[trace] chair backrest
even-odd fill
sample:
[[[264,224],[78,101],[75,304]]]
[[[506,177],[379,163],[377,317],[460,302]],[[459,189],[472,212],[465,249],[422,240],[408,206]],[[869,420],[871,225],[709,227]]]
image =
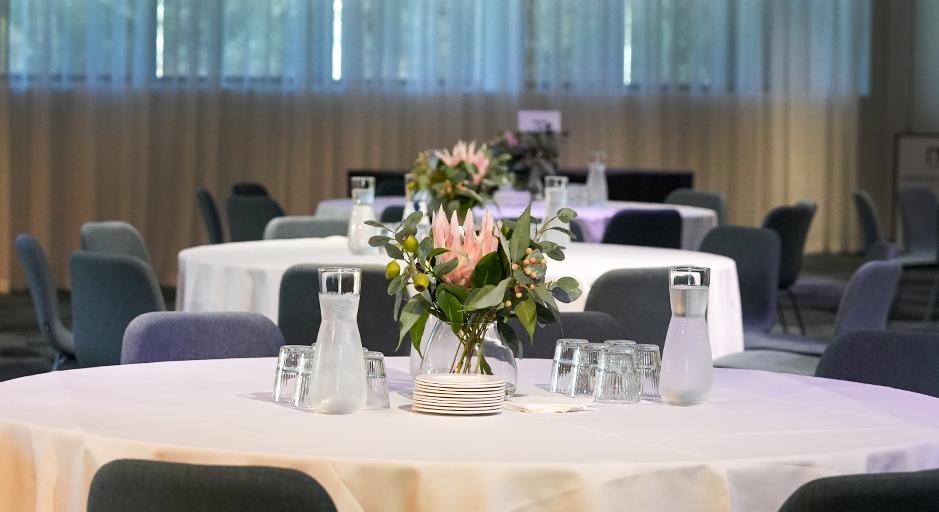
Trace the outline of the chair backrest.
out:
[[[580,223],[576,218],[569,223],[568,229],[572,232],[572,241],[579,242],[584,242],[586,241],[583,229]]]
[[[900,188],[899,195],[899,203],[903,236],[903,243],[906,250],[915,253],[924,253],[935,254],[937,244],[937,200],[936,196],[929,187],[922,185],[905,185]]]
[[[81,366],[111,365],[120,363],[122,341],[127,325],[140,314],[166,309],[164,300],[152,269],[138,258],[124,255],[81,251],[75,251],[70,258],[70,265],[75,353]]]
[[[40,331],[46,340],[54,350],[68,354],[72,354],[74,349],[72,333],[62,324],[55,281],[46,256],[39,242],[29,234],[20,234],[15,241],[15,247],[21,263],[24,268]]]
[[[404,206],[400,205],[392,205],[384,208],[380,215],[380,221],[383,223],[388,223],[401,222],[404,214]]]
[[[256,182],[237,182],[232,185],[231,191],[232,195],[253,196],[270,196],[269,192],[263,184]]]
[[[873,201],[868,193],[862,190],[856,190],[852,195],[854,205],[857,213],[863,240],[863,248],[866,253],[876,242],[883,240],[883,237],[876,211]]]
[[[890,311],[902,271],[902,264],[897,260],[867,262],[855,271],[845,288],[835,320],[835,336],[855,330],[879,330],[886,329]]]
[[[783,206],[775,208],[768,213],[763,223],[763,227],[774,231],[778,234],[780,242],[780,263],[778,288],[785,289],[794,283],[798,277],[802,267],[805,246],[815,209],[804,204],[798,204],[791,206]]]
[[[748,330],[768,331],[775,325],[777,312],[777,290],[780,255],[780,240],[775,231],[764,228],[755,228],[736,226],[721,226],[711,230],[705,237],[700,247],[701,251],[725,256],[735,260],[741,297],[741,304],[744,328]]]
[[[281,281],[279,299],[278,324],[287,344],[310,344],[315,342],[321,321],[321,313],[319,301],[318,266],[309,264],[291,266],[285,273]],[[358,325],[363,346],[371,350],[380,351],[387,355],[407,355],[411,352],[406,338],[398,348],[399,330],[398,325],[394,318],[394,297],[387,294],[388,283],[382,269],[363,269],[358,314]]]
[[[232,195],[227,199],[226,204],[230,234],[230,240],[234,242],[259,240],[263,239],[264,231],[268,223],[274,218],[284,216],[284,212],[278,203],[268,196]]]
[[[780,508],[780,512],[828,512],[849,511],[853,512],[914,511],[934,511],[939,503],[939,469],[926,471],[848,475],[826,477],[808,482],[795,491]]]
[[[305,473],[292,469],[257,466],[214,466],[143,460],[119,459],[104,464],[94,475],[90,488],[87,507],[88,512],[162,512],[169,511],[190,512],[216,510],[230,512],[245,512],[263,510],[277,510],[283,512],[335,512],[336,506],[322,485]]]
[[[610,221],[604,232],[602,243],[644,246],[679,249],[681,245],[682,233],[682,217],[676,210],[670,209],[663,210],[622,210],[616,213]]]
[[[135,257],[143,261],[148,265],[152,264],[150,255],[142,237],[135,227],[127,222],[119,221],[102,221],[98,222],[86,222],[81,228],[80,237],[81,249],[87,251],[125,255]]]
[[[153,312],[143,314],[132,320],[126,329],[123,338],[121,357],[122,364],[168,361],[260,357],[272,357],[277,355],[280,347],[284,344],[283,336],[275,324],[266,317],[257,313],[214,312],[202,313],[180,312]]]
[[[884,240],[879,240],[867,248],[865,255],[865,262],[874,261],[880,261],[891,260],[899,258],[900,254],[899,248],[895,243]]]
[[[270,220],[265,228],[263,236],[264,239],[288,239],[317,237],[340,236],[346,235],[348,228],[348,222],[343,220],[335,219],[318,218],[313,216],[287,216],[283,217],[276,217]]]
[[[601,275],[592,285],[589,291],[585,306],[585,311],[596,311],[608,314],[622,326],[621,338],[636,340],[639,343],[656,344],[663,348],[671,314],[668,286],[668,268],[647,268],[645,269],[621,269],[609,271]]]
[[[377,196],[405,196],[405,183],[404,179],[397,180],[393,179],[386,179],[378,182],[375,194]]]
[[[529,342],[528,334],[517,320],[512,320],[511,325],[521,343],[523,358],[553,359],[557,339],[568,338],[585,339],[591,342],[601,342],[611,339],[623,339],[624,335],[623,326],[609,314],[595,311],[584,311],[582,312],[561,312],[560,317],[560,322],[548,324],[535,330],[533,342]]]
[[[876,330],[878,331],[852,331],[837,337],[826,349],[820,359],[815,376],[885,386],[939,397],[939,333]]]
[[[709,209],[714,211],[717,215],[718,225],[725,225],[726,221],[726,212],[727,208],[725,198],[723,194],[718,192],[705,191],[701,191],[688,188],[678,188],[669,193],[664,202],[670,204],[691,206]]]
[[[210,192],[204,188],[199,188],[196,194],[198,206],[206,229],[208,240],[210,244],[217,244],[225,242],[221,222],[215,201]]]

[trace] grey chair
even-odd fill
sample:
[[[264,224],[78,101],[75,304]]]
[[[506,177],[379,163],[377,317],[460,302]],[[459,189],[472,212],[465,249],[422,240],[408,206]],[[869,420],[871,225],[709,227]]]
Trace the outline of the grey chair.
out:
[[[95,366],[120,364],[122,340],[127,325],[140,314],[167,309],[155,276],[151,268],[139,259],[131,256],[85,251],[72,252],[69,262],[71,278],[74,339],[75,352],[79,363],[83,366]]]
[[[677,249],[681,248],[682,232],[682,219],[680,214],[671,208],[666,210],[621,210],[612,217],[604,232],[602,243],[656,247]]]
[[[852,195],[853,202],[857,213],[863,241],[863,249],[866,253],[877,242],[884,240],[875,207],[873,201],[868,193],[862,190],[857,190]]]
[[[348,230],[348,222],[343,220],[319,218],[312,216],[286,216],[272,218],[264,229],[263,239],[287,239],[337,236],[345,236]]]
[[[249,241],[263,240],[264,231],[269,222],[275,218],[284,216],[284,211],[276,201],[265,195],[232,195],[227,199],[226,204],[230,234],[230,240],[234,242]]]
[[[251,512],[265,510],[276,510],[282,512],[336,512],[336,506],[322,485],[305,473],[292,469],[257,466],[227,466],[199,465],[147,460],[119,459],[104,464],[95,474],[90,485],[87,507],[88,512],[202,512],[206,511]]]
[[[196,193],[198,206],[200,210],[201,216],[206,229],[208,240],[210,244],[215,244],[224,243],[224,236],[220,218],[215,201],[210,192],[204,188],[199,188]]]
[[[684,205],[709,209],[714,211],[717,215],[718,225],[725,225],[727,208],[725,198],[723,194],[718,192],[702,191],[686,188],[678,188],[669,193],[664,202],[668,204]]]
[[[39,242],[33,237],[27,234],[20,234],[15,241],[15,247],[21,263],[24,268],[40,331],[45,340],[55,352],[52,367],[53,371],[58,369],[67,361],[74,358],[74,344],[72,332],[66,328],[61,319],[57,291],[54,277],[45,254]]]
[[[899,204],[903,237],[904,252],[901,256],[901,260],[905,266],[935,265],[937,261],[937,207],[937,198],[930,188],[922,185],[903,185],[899,193]]]
[[[702,241],[699,251],[725,256],[734,260],[736,264],[741,300],[743,323],[745,331],[768,332],[775,324],[776,320],[778,295],[777,291],[780,255],[780,245],[779,236],[772,229],[735,226],[720,226],[711,230]]]
[[[890,387],[923,394],[939,398],[939,333],[895,331],[853,331],[836,338],[822,355],[815,376]]]
[[[914,512],[935,512],[939,503],[939,469],[925,471],[847,475],[827,477],[811,481],[797,489],[783,504],[778,512],[878,512],[891,511]]]
[[[805,334],[804,324],[795,294],[789,289],[797,280],[801,271],[806,241],[816,209],[814,203],[802,203],[791,206],[783,206],[775,208],[768,213],[763,223],[764,228],[771,229],[779,235],[780,243],[780,263],[778,289],[782,292],[787,293],[793,308],[801,334]],[[780,309],[779,318],[782,324],[784,331],[789,332],[784,315]]]
[[[591,311],[560,313],[560,322],[545,325],[534,332],[534,340],[530,343],[528,334],[517,320],[512,320],[511,325],[522,345],[522,357],[548,359],[553,358],[557,340],[563,338],[577,338],[599,343],[611,339],[623,339],[625,330],[622,325],[614,318],[606,313]]]
[[[127,255],[138,258],[148,265],[152,265],[151,257],[142,237],[136,228],[127,222],[119,221],[102,221],[98,222],[87,222],[81,227],[80,238],[80,245],[82,250],[95,252]]]
[[[232,195],[253,196],[270,196],[269,192],[263,184],[256,182],[237,182],[232,185],[231,191]]]
[[[321,321],[321,313],[318,292],[318,265],[302,264],[290,267],[285,273],[280,284],[278,324],[287,344],[308,344],[315,342]],[[407,356],[410,352],[409,345],[407,337],[398,347],[399,327],[394,318],[394,296],[387,294],[388,282],[385,278],[383,269],[362,269],[362,276],[360,301],[358,313],[358,324],[363,345],[371,350],[379,351],[389,356],[396,355]]]
[[[154,312],[143,314],[132,320],[125,330],[122,343],[121,364],[187,360],[268,357],[276,356],[284,341],[283,337],[277,326],[266,317],[257,313],[215,312],[202,313],[180,312]]]
[[[381,213],[379,220],[383,223],[394,223],[402,221],[404,213],[404,206],[400,205],[392,205],[384,208]]]
[[[896,260],[868,262],[855,272],[847,286],[835,320],[835,337],[843,336],[851,332],[866,330],[886,330],[890,309],[903,266]],[[745,332],[745,351],[721,357],[715,363],[716,367],[767,370],[811,375],[810,371],[818,362],[818,357],[830,350],[831,340],[791,335],[771,333]]]
[[[668,268],[648,268],[646,269],[619,269],[604,273],[593,283],[586,299],[585,310],[606,313],[616,320],[622,327],[621,337],[634,340],[639,343],[654,344],[663,347],[671,315],[668,286]]]
[[[814,277],[801,277],[789,290],[798,297],[800,307],[835,312],[839,306],[846,286],[845,281],[832,278]],[[885,240],[879,240],[868,248],[863,262],[892,260],[899,257],[900,251],[896,244]]]

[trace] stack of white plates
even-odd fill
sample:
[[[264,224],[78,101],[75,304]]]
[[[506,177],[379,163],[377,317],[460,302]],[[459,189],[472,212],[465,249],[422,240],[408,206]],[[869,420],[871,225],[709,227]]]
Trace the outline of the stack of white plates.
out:
[[[413,410],[426,413],[450,415],[469,415],[492,414],[500,412],[505,398],[505,380],[491,375],[439,374],[420,375],[415,378],[415,387],[413,395]]]

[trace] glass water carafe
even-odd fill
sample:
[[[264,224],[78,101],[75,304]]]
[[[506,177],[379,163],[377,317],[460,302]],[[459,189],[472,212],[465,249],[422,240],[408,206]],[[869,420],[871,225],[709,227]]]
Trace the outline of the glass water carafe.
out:
[[[350,178],[352,190],[352,207],[347,234],[350,251],[354,254],[378,254],[379,248],[370,247],[368,242],[371,237],[378,234],[376,228],[366,225],[366,221],[376,221],[377,217],[373,207],[375,192],[375,177],[354,176]]]
[[[608,199],[608,187],[606,173],[606,152],[599,150],[594,150],[589,153],[588,172],[586,186],[586,191],[588,204],[598,205],[606,203]]]
[[[367,387],[362,345],[357,320],[361,279],[361,271],[357,268],[320,268],[319,273],[319,296],[322,318],[318,333],[312,367],[312,381],[305,406],[320,413],[333,414],[348,414],[364,408],[367,396]]]
[[[701,267],[671,267],[669,271],[669,287],[672,315],[665,341],[661,363],[660,392],[663,401],[671,405],[696,405],[707,401],[712,386],[713,372],[711,349],[706,318],[709,286],[709,269]]]
[[[544,192],[545,196],[545,203],[544,220],[546,221],[556,216],[559,210],[567,206],[567,192],[568,178],[564,176],[546,176],[544,180],[545,184]],[[565,247],[569,246],[571,239],[569,235],[557,230],[547,230],[542,237],[542,240],[549,241]],[[549,227],[561,227],[569,230],[570,225],[559,220],[555,219]]]

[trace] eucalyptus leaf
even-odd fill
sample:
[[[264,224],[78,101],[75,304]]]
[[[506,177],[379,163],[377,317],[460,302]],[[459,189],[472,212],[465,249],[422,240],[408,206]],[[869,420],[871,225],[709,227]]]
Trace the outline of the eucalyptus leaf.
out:
[[[461,304],[466,302],[468,295],[469,295],[469,291],[466,287],[454,284],[446,283],[440,283],[437,288],[439,290],[444,290],[451,294],[458,299]]]
[[[553,296],[559,301],[565,303],[569,303],[573,300],[567,292],[560,288],[557,287],[550,290]]]
[[[393,310],[393,319],[397,322],[399,318],[400,309],[404,302],[403,297],[403,291],[400,290],[395,293],[395,304]]]
[[[577,212],[570,208],[565,207],[558,210],[557,215],[558,219],[562,222],[566,223],[570,223],[570,221],[577,217]]]
[[[557,243],[549,241],[540,241],[538,244],[542,251],[546,253],[556,249],[560,247]]]
[[[409,332],[421,316],[427,313],[427,306],[425,302],[416,297],[409,300],[405,305],[401,312],[399,321],[400,325],[399,340],[399,345],[405,334]]]
[[[519,320],[532,341],[537,318],[537,307],[535,301],[530,298],[521,302],[515,308],[515,312]]]
[[[522,284],[532,284],[534,281],[528,276],[519,268],[519,269],[513,271],[513,276],[515,280]]]
[[[557,261],[563,261],[566,257],[562,249],[559,247],[544,253],[550,258]]]
[[[384,246],[385,251],[388,256],[394,259],[399,259],[404,260],[404,255],[398,246],[391,243],[386,243]]]
[[[495,285],[503,278],[504,267],[497,251],[493,251],[485,255],[478,261],[473,273],[471,280],[473,286],[478,288],[488,284]]]
[[[535,286],[533,291],[538,300],[546,306],[557,312],[558,308],[554,298],[550,292],[545,286],[541,285]]]
[[[372,220],[368,220],[363,223],[369,226],[390,231],[393,231],[388,229],[385,225],[377,221]]]
[[[424,260],[429,258],[433,250],[433,241],[431,237],[426,237],[420,241],[418,251],[418,259]]]
[[[577,280],[571,277],[562,277],[557,281],[556,285],[565,291],[569,292],[575,289],[579,288],[579,284]]]
[[[530,242],[530,237],[531,215],[530,217],[531,204],[529,204],[516,222],[510,241],[510,254],[512,261],[517,261],[526,255],[526,250],[529,246]]]
[[[566,228],[558,226],[553,226],[548,229],[558,231],[565,234],[569,236],[573,239],[576,238],[573,232]]]
[[[407,231],[411,229],[416,227],[420,221],[423,215],[422,211],[415,211],[408,215],[402,223],[400,229],[403,231]]]
[[[429,311],[425,311],[415,322],[410,330],[412,345],[421,357],[423,357],[421,350],[421,341],[429,315]],[[396,349],[400,347],[401,341],[399,340],[398,346]]]
[[[443,248],[435,248],[429,253],[427,257],[428,259],[433,258],[442,254],[449,252],[449,249]]]
[[[368,244],[372,247],[381,247],[392,240],[389,236],[378,235],[377,236],[373,236],[369,238]]]
[[[457,268],[459,262],[458,258],[454,258],[450,260],[436,265],[435,265],[433,269],[433,273],[440,278],[441,278]]]
[[[505,278],[496,285],[486,285],[471,292],[467,300],[464,304],[464,311],[471,311],[494,307],[500,304],[504,299],[509,278]]]
[[[546,325],[556,323],[560,321],[559,313],[545,306],[538,302],[537,309],[537,319],[538,323],[542,325]]]
[[[398,293],[406,286],[406,274],[400,274],[389,282],[387,289],[387,294],[392,295]]]

